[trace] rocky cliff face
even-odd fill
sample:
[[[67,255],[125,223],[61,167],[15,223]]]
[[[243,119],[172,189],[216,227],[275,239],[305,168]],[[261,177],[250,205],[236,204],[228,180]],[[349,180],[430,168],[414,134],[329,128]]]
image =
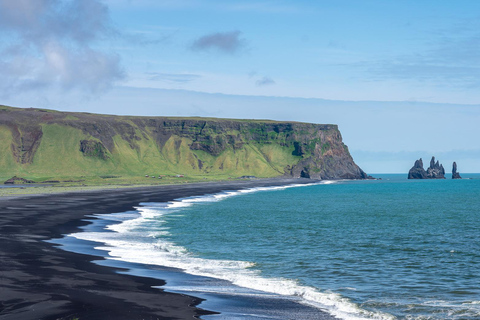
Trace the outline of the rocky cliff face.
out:
[[[430,165],[425,172],[423,167],[423,163],[422,159],[416,160],[413,167],[409,171],[408,175],[408,179],[445,179],[445,171],[443,167],[439,162],[440,161],[435,162],[435,157],[431,158]]]
[[[10,170],[9,175],[25,172],[35,176],[43,173],[50,178],[54,175],[103,174],[141,174],[147,170],[169,173],[246,175],[302,177],[320,179],[364,179],[368,177],[353,161],[336,125],[289,122],[192,118],[139,117],[100,115],[84,113],[69,113],[47,110],[0,107],[0,137],[4,145],[9,145],[10,155],[5,156],[3,170]]]
[[[429,168],[427,168],[427,178],[434,179],[445,179],[445,171],[443,165],[440,164],[438,160],[435,163],[435,157],[432,157]]]
[[[460,175],[457,171],[457,166],[456,162],[453,162],[452,171],[452,179],[462,179]]]
[[[414,165],[409,171],[408,175],[408,179],[426,179],[427,177],[426,171],[425,170],[423,166],[423,161],[421,157],[420,159],[415,161]]]

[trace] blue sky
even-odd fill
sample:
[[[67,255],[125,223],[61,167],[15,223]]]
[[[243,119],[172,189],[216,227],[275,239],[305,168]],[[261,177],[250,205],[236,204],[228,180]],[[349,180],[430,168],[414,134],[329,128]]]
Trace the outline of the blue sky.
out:
[[[406,172],[417,158],[429,158],[435,154],[448,170],[455,159],[461,172],[480,172],[480,89],[480,2],[468,0],[449,1],[371,0],[292,1],[98,0],[0,0],[0,70],[3,79],[0,85],[0,103],[24,107],[33,106],[72,111],[143,115],[211,116],[237,118],[262,118],[338,124],[356,162],[368,172]]]

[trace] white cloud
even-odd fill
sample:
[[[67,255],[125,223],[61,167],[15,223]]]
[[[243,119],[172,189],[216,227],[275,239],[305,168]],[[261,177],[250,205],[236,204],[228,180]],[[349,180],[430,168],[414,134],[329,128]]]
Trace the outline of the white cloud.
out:
[[[50,0],[18,0],[14,1],[6,0],[0,0],[0,30],[5,41],[0,46],[2,54],[0,58],[0,71],[2,75],[2,81],[0,85],[0,94],[5,95],[11,94],[21,90],[33,90],[49,87],[64,90],[76,89],[89,93],[99,93],[109,88],[125,76],[118,56],[94,48],[98,40],[106,40],[116,36],[116,32],[110,25],[108,6],[97,0],[72,0],[68,1]]]
[[[272,85],[276,83],[272,78],[265,76],[260,79],[256,81],[256,85],[259,86],[263,86]]]
[[[225,32],[221,33],[221,32],[205,35],[195,40],[191,47],[192,50],[204,51],[215,50],[224,53],[232,54],[237,52],[242,49],[245,45],[245,39],[240,38],[241,32],[237,30],[238,31]]]
[[[182,73],[166,73],[151,72],[146,74],[149,75],[149,80],[158,81],[168,82],[173,83],[187,83],[198,79],[202,77],[202,76],[196,74]]]

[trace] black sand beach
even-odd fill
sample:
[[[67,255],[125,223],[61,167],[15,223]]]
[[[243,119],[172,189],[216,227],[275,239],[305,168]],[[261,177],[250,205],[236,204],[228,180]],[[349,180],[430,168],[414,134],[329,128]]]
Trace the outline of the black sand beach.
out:
[[[165,284],[157,279],[137,277],[117,273],[118,269],[92,264],[91,260],[99,260],[99,257],[69,252],[60,249],[53,244],[44,241],[77,231],[79,227],[88,223],[82,220],[86,215],[127,211],[142,202],[165,202],[180,198],[242,188],[315,182],[307,179],[265,179],[259,180],[191,184],[81,192],[17,197],[0,199],[0,236],[1,240],[0,253],[1,257],[0,270],[0,320],[43,319],[116,319],[190,319],[210,312],[195,307],[201,300],[194,297],[166,292],[151,287]]]

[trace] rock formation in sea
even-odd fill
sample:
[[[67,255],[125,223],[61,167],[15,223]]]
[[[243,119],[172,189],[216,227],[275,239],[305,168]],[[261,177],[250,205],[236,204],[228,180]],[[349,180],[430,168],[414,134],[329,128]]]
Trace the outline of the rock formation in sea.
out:
[[[414,165],[409,171],[408,175],[408,179],[426,179],[426,172],[423,167],[423,162],[421,157],[420,159],[415,161]]]
[[[426,171],[423,167],[423,163],[422,159],[416,160],[413,167],[409,171],[408,175],[408,179],[445,179],[445,171],[443,165],[440,164],[438,160],[435,163],[435,157],[432,157],[430,164]]]
[[[431,179],[445,179],[445,171],[443,165],[440,164],[438,160],[435,163],[435,157],[432,157],[431,161],[430,162],[430,166],[431,167],[427,168],[427,177]]]
[[[460,175],[457,171],[457,166],[456,162],[453,162],[452,175],[452,179],[462,179]]]

